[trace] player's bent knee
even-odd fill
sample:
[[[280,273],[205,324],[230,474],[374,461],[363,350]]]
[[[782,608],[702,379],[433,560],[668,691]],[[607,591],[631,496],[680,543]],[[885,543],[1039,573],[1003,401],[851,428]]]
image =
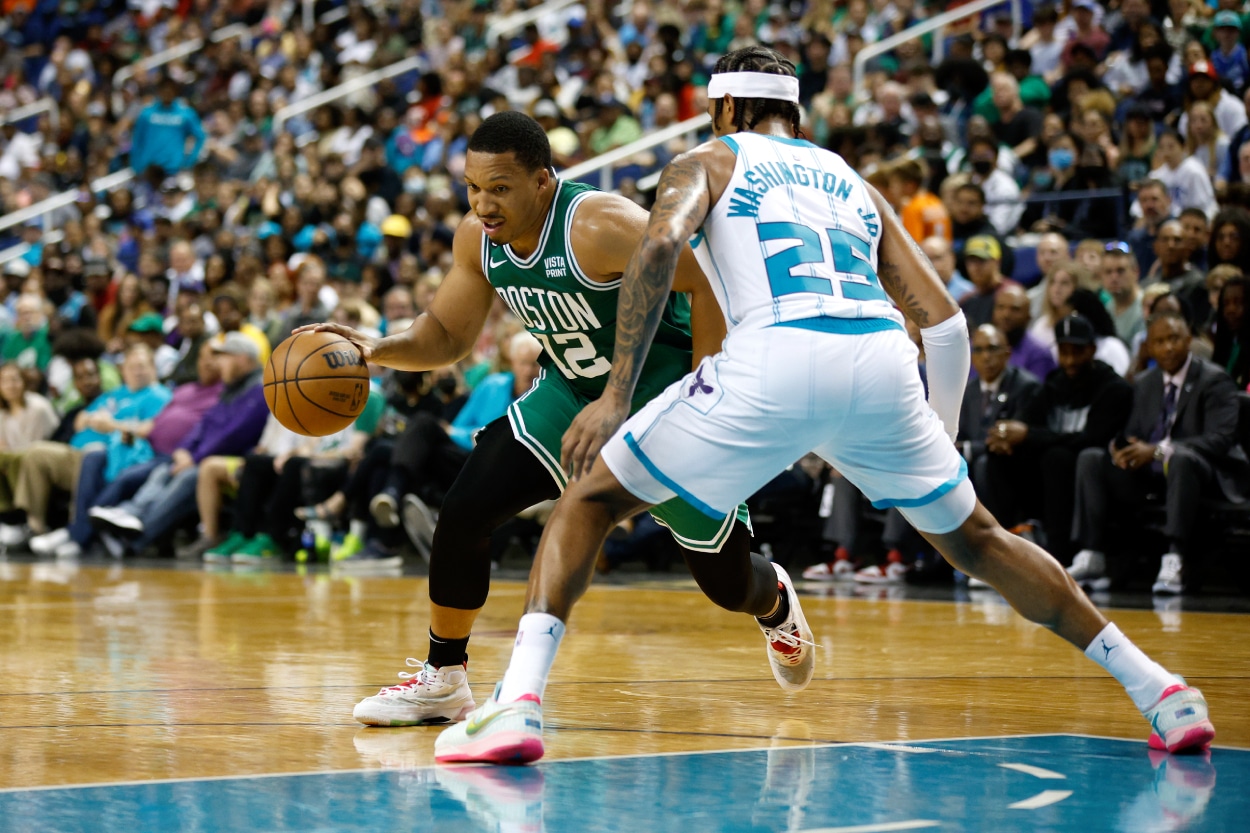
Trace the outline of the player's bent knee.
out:
[[[593,505],[602,509],[615,521],[623,520],[651,506],[627,490],[600,457],[587,475],[571,483],[562,498],[561,503],[584,503]]]

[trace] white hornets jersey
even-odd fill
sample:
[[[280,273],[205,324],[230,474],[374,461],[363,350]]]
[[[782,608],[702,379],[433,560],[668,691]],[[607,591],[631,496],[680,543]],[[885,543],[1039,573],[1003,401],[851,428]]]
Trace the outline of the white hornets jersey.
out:
[[[881,287],[877,277],[878,249],[881,227],[876,208],[860,176],[839,156],[803,140],[743,132],[721,139],[738,155],[732,179],[690,244],[720,304],[730,330],[740,326],[753,329],[778,325],[832,332],[859,333],[902,327],[903,319]]]

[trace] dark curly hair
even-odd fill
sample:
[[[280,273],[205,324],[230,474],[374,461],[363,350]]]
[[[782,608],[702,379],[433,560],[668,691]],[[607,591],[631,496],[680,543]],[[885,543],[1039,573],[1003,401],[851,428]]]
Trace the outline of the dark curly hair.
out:
[[[797,77],[796,67],[793,63],[771,48],[757,45],[743,48],[725,54],[717,60],[714,71],[717,74],[737,72],[752,72]],[[739,132],[749,131],[766,118],[775,116],[789,120],[796,136],[803,137],[800,127],[802,113],[796,103],[776,99],[754,98],[735,99],[736,110],[733,123]],[[715,112],[718,119],[723,105],[723,98],[715,101]]]

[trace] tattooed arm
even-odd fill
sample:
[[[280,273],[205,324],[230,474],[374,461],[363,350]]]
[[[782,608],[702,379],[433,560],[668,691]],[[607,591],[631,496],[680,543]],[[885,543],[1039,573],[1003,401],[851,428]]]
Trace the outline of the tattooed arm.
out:
[[[647,229],[623,276],[619,297],[613,365],[605,393],[627,403],[631,398],[651,342],[657,330],[673,281],[678,260],[689,239],[702,224],[710,208],[707,175],[698,153],[689,153],[676,158],[662,173]]]
[[[689,239],[703,223],[712,204],[705,158],[708,153],[704,146],[678,157],[664,169],[646,231],[625,270],[619,295],[615,343],[611,370],[603,396],[580,413],[565,434],[562,444],[562,461],[572,480],[589,470],[602,447],[628,415],[631,399],[674,281],[678,261]]]
[[[908,319],[920,328],[925,352],[930,405],[953,441],[957,433],[964,390],[968,380],[970,360],[969,340],[965,318],[960,308],[949,295],[931,263],[903,227],[891,208],[876,190],[869,186],[869,190],[882,220],[882,236],[878,252],[878,276],[887,293]]]
[[[905,229],[890,205],[873,186],[865,184],[879,214],[882,226],[882,235],[878,252],[878,276],[883,287],[891,299],[907,318],[922,329],[936,325],[960,312],[959,307],[951,297],[930,261]]]

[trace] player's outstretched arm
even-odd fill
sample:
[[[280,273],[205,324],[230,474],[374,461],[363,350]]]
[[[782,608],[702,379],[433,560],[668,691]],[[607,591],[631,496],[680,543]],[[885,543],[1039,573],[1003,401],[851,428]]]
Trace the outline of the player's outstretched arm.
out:
[[[678,157],[664,169],[657,191],[657,198],[646,229],[623,274],[619,298],[612,368],[603,395],[579,414],[565,434],[562,445],[562,461],[572,480],[589,470],[603,445],[628,415],[630,403],[650,345],[658,328],[666,301],[673,286],[676,267],[688,240],[705,219],[711,204],[707,174],[700,152],[696,150]]]
[[[881,218],[882,234],[878,252],[878,276],[885,291],[908,319],[922,329],[936,325],[956,315],[960,309],[948,292],[930,261],[908,233],[890,205],[874,187],[865,183]]]
[[[878,276],[883,287],[905,316],[920,328],[925,351],[930,406],[940,418],[947,433],[953,441],[958,431],[959,413],[969,373],[970,357],[969,339],[964,315],[950,295],[927,257],[904,228],[891,207],[874,187],[866,185],[881,218],[882,236],[878,252]]]
[[[481,225],[475,215],[469,215],[459,225],[453,243],[454,264],[443,280],[431,304],[405,331],[379,339],[342,325],[327,323],[309,325],[294,331],[324,331],[336,333],[352,342],[366,360],[385,367],[408,371],[424,371],[449,365],[465,357],[471,350],[491,308],[495,294],[481,270]]]

